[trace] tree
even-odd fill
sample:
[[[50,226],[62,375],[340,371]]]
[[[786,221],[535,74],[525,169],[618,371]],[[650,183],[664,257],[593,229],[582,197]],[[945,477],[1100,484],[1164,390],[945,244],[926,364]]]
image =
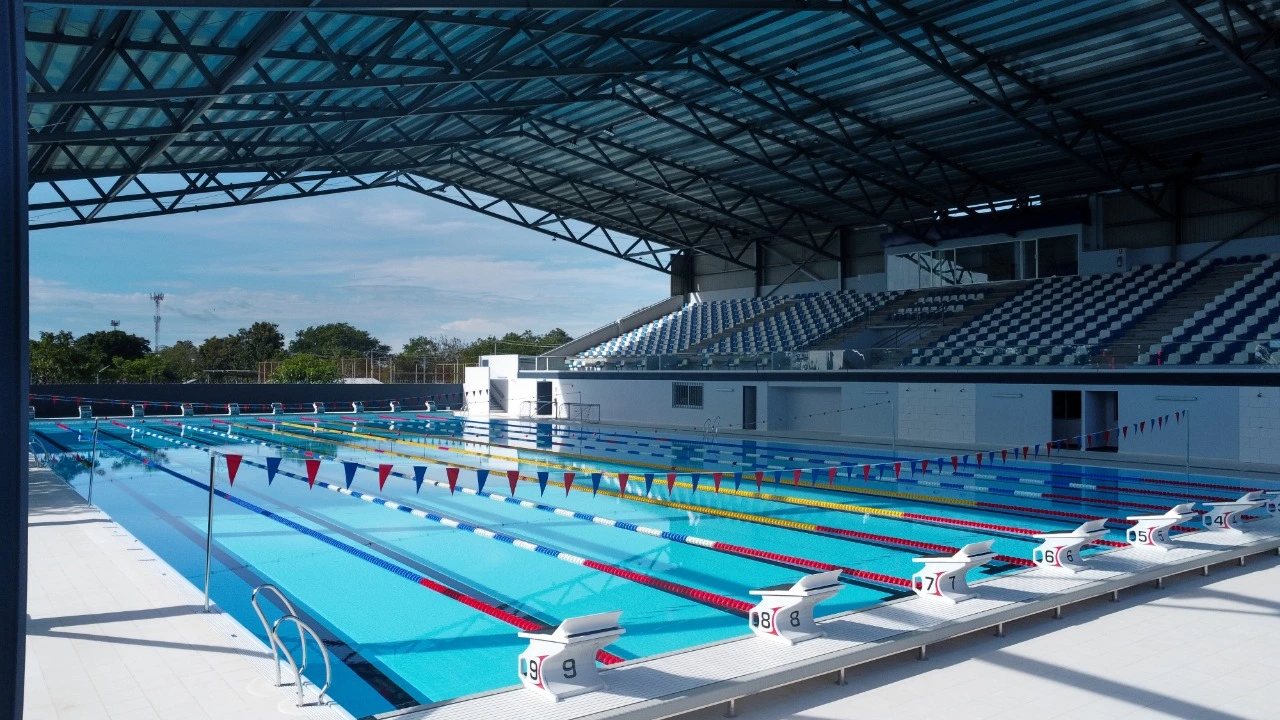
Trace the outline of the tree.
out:
[[[118,330],[92,332],[82,335],[75,340],[75,346],[88,357],[94,374],[101,368],[114,365],[116,358],[127,361],[141,359],[151,352],[149,341],[144,338]]]
[[[270,383],[336,383],[341,381],[341,374],[337,363],[332,360],[305,353],[299,353],[283,360],[269,378]]]
[[[199,359],[202,369],[211,370],[219,370],[248,369],[244,364],[244,354],[241,346],[234,335],[225,337],[212,337],[205,340],[198,349]]]
[[[111,369],[113,378],[119,381],[135,383],[160,382],[170,381],[178,379],[167,366],[162,356],[158,354],[151,354],[142,358],[127,360],[120,358],[115,358]]]
[[[266,322],[256,322],[248,328],[241,328],[235,336],[239,342],[245,359],[251,366],[243,369],[254,369],[259,362],[275,359],[283,354],[285,347],[285,338],[280,332],[277,324]]]
[[[160,350],[154,355],[159,357],[165,369],[166,377],[176,380],[195,380],[202,379],[202,364],[199,350],[191,341],[182,340]]]
[[[371,352],[384,355],[390,353],[390,348],[366,331],[358,329],[347,323],[330,323],[322,325],[313,326],[297,331],[294,339],[289,346],[289,353],[294,354],[303,353],[326,357],[359,357]]]
[[[82,382],[92,378],[92,374],[88,367],[90,360],[81,348],[76,345],[74,337],[71,332],[62,331],[55,333],[41,331],[39,340],[29,340],[30,366],[30,383],[59,383]]]

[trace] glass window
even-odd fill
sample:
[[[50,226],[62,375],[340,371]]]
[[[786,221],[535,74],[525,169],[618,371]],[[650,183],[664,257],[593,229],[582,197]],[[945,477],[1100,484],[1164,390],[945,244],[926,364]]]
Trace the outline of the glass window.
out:
[[[672,382],[672,407],[679,409],[703,409],[703,387],[702,383]]]
[[[1078,274],[1078,238],[1075,234],[1038,239],[1038,248],[1037,277],[1069,276]]]

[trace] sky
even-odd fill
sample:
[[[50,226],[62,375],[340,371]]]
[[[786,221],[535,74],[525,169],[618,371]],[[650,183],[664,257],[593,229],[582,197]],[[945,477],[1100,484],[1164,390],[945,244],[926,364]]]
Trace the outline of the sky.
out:
[[[528,329],[540,333],[557,326],[576,337],[669,295],[667,275],[401,189],[385,188],[329,196],[94,225],[33,231],[30,238],[30,325],[33,338],[41,331],[69,330],[76,334],[109,328],[109,320],[120,320],[121,329],[150,339],[153,335],[151,292],[164,292],[160,345],[227,334],[260,320],[278,323],[287,340],[301,327],[343,321],[367,330],[397,351],[410,337],[448,335],[468,339]]]

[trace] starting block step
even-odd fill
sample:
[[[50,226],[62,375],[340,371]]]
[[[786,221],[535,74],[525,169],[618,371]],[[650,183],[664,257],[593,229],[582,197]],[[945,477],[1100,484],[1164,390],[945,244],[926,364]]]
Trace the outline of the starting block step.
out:
[[[1243,532],[1241,515],[1246,512],[1266,505],[1265,493],[1256,491],[1245,494],[1235,501],[1229,502],[1205,503],[1207,510],[1201,517],[1201,521],[1206,529],[1223,531]]]
[[[749,621],[751,631],[758,636],[791,645],[824,635],[816,625],[814,617],[814,607],[819,603],[837,594],[842,588],[839,581],[840,570],[834,570],[807,575],[792,585],[779,585],[749,591],[753,595],[761,596],[761,601],[750,610]]]
[[[618,611],[566,619],[552,632],[520,632],[517,637],[530,640],[529,647],[519,655],[519,676],[523,685],[543,697],[555,701],[605,688],[595,663],[595,657],[598,651],[615,640],[626,631],[617,623],[622,611]]]
[[[942,557],[914,558],[913,562],[925,564],[923,568],[912,576],[912,588],[917,595],[955,603],[970,597],[966,574],[969,570],[985,564],[996,556],[991,549],[994,539],[966,545],[952,556]]]
[[[1175,546],[1170,542],[1169,532],[1171,528],[1192,518],[1197,514],[1193,512],[1194,503],[1186,503],[1175,506],[1162,515],[1130,516],[1126,519],[1136,522],[1126,533],[1126,537],[1131,546],[1156,548],[1167,551]]]
[[[1044,542],[1033,551],[1033,561],[1039,568],[1070,573],[1076,573],[1087,569],[1081,556],[1083,546],[1105,536],[1108,532],[1105,526],[1106,518],[1086,522],[1074,530],[1069,532],[1038,534],[1034,536]]]

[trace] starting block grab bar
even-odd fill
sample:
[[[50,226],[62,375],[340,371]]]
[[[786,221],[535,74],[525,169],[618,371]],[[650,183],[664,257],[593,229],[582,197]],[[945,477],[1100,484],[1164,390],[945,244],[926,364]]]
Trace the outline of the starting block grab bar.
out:
[[[955,603],[970,597],[966,576],[969,570],[982,566],[997,556],[991,549],[994,539],[966,545],[951,556],[941,557],[913,558],[913,562],[921,563],[925,566],[911,577],[912,589],[917,595]]]
[[[1082,562],[1081,551],[1083,546],[1103,537],[1109,532],[1105,527],[1106,518],[1086,522],[1071,532],[1036,534],[1035,538],[1042,540],[1042,544],[1033,551],[1032,559],[1036,566],[1045,569],[1059,572],[1076,573],[1088,569]]]
[[[1206,512],[1200,517],[1205,529],[1241,532],[1242,517],[1243,513],[1268,505],[1265,493],[1256,491],[1247,493],[1235,501],[1210,503],[1205,503]]]

